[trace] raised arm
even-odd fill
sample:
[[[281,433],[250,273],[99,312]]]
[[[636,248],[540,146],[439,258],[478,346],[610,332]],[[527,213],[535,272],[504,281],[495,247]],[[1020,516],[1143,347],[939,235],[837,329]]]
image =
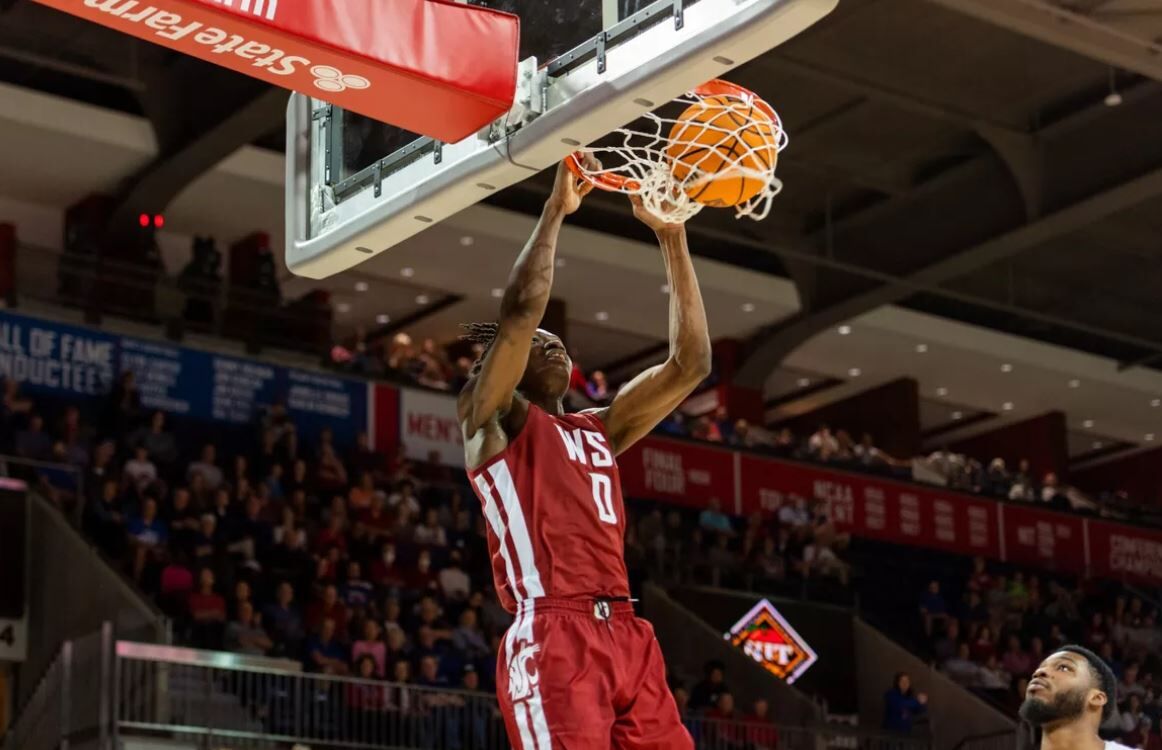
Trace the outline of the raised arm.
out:
[[[545,312],[551,293],[558,235],[565,217],[577,210],[583,197],[592,189],[593,185],[578,178],[562,163],[558,168],[553,190],[533,234],[514,265],[502,300],[496,337],[486,353],[479,373],[465,386],[459,401],[459,415],[467,436],[471,436],[498,413],[502,415],[510,409],[514,392],[525,371],[533,336]]]
[[[689,252],[684,225],[664,223],[645,210],[638,199],[633,199],[635,215],[656,233],[667,271],[670,291],[669,326],[669,356],[664,363],[648,369],[621,388],[610,406],[598,412],[604,422],[616,454],[622,453],[647,434],[663,419],[685,400],[697,385],[709,375],[711,367],[711,345],[703,301]]]

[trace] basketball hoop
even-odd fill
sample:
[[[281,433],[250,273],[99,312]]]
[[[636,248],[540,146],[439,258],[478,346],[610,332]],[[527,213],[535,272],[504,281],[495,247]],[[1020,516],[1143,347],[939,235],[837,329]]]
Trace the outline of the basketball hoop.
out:
[[[735,208],[736,218],[747,216],[757,221],[766,217],[783,184],[775,175],[777,155],[789,142],[778,115],[768,103],[742,86],[715,79],[673,100],[682,107],[677,117],[648,112],[643,119],[610,134],[611,143],[584,147],[567,159],[567,166],[579,177],[604,190],[639,196],[647,209],[664,221],[683,222],[698,213],[705,205]],[[578,155],[584,153],[593,154],[601,163],[601,169],[586,169]]]

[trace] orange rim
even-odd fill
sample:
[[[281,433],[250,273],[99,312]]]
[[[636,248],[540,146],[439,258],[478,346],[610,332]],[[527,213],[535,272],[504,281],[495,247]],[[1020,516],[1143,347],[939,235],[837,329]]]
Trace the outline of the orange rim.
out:
[[[727,96],[752,101],[755,107],[765,115],[781,130],[781,122],[774,110],[768,103],[749,89],[721,79],[714,79],[694,88],[691,93],[704,97]],[[577,177],[591,183],[599,189],[617,192],[630,192],[640,190],[640,182],[615,173],[588,174],[581,168],[581,152],[574,152],[564,159],[566,166]]]

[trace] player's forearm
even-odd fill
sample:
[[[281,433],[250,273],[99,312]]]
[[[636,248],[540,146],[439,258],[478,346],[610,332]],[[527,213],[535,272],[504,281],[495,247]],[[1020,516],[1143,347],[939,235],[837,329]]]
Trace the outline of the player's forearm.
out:
[[[535,326],[539,323],[547,307],[551,293],[558,236],[566,213],[552,201],[545,206],[534,232],[514,265],[502,300],[500,316],[501,321],[522,322]]]
[[[700,380],[709,375],[712,362],[712,350],[704,304],[688,248],[685,229],[679,228],[660,231],[658,237],[665,261],[670,289],[669,358],[682,372]]]

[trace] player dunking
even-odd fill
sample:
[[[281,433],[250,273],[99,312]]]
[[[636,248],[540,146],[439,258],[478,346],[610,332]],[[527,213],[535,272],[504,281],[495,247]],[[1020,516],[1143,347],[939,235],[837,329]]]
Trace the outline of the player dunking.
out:
[[[650,624],[634,617],[624,557],[625,514],[615,456],[628,449],[682,402],[709,373],[711,350],[704,308],[682,226],[660,222],[635,201],[634,214],[657,234],[670,284],[669,355],[665,363],[649,369],[622,388],[608,407],[567,415],[562,406],[573,366],[559,337],[538,327],[550,298],[558,234],[566,216],[576,211],[591,187],[562,165],[537,227],[512,269],[497,324],[473,324],[468,337],[487,347],[458,401],[468,471],[486,516],[493,573],[500,601],[517,618],[504,637],[498,660],[498,695],[512,743],[517,750],[681,750],[694,747],[666,684],[664,662]]]
[[[1018,744],[1022,750],[1130,750],[1124,746],[1099,739],[1099,727],[1109,716],[1116,701],[1116,679],[1110,667],[1092,651],[1079,646],[1063,646],[1036,668],[1019,713],[1026,723]]]

